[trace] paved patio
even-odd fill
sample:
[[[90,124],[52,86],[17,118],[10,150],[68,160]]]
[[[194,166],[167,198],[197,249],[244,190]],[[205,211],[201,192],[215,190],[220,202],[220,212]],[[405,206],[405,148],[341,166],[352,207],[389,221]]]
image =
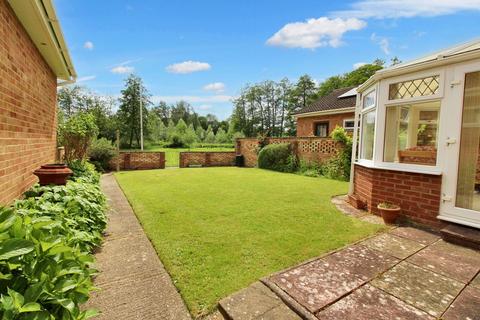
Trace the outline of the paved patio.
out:
[[[317,259],[273,275],[263,280],[265,284],[302,317],[308,319],[372,319],[480,319],[480,252],[451,244],[443,241],[435,234],[409,227],[400,227]]]

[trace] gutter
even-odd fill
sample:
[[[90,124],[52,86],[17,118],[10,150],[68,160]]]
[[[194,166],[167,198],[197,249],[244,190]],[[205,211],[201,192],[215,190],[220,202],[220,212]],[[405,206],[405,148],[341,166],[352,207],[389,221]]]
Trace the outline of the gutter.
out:
[[[296,119],[306,117],[317,116],[330,115],[348,113],[355,112],[355,107],[351,107],[349,108],[335,109],[331,110],[317,111],[305,113],[295,114],[292,116]]]

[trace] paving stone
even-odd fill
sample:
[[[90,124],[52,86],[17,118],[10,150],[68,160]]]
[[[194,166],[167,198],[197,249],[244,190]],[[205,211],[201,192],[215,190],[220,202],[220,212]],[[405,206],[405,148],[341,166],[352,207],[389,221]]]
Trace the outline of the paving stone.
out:
[[[411,227],[398,227],[391,231],[390,233],[400,237],[406,238],[420,243],[425,245],[429,245],[440,239],[440,236],[430,232]]]
[[[419,243],[415,241],[404,238],[399,237],[391,234],[386,233],[381,235],[374,237],[362,242],[362,244],[371,248],[382,252],[390,255],[400,259],[404,259],[414,253],[420,250],[425,247],[424,245]]]
[[[480,269],[480,252],[453,244],[440,240],[410,257],[407,261],[454,279],[466,283],[470,282]]]
[[[391,319],[414,320],[431,320],[435,319],[426,313],[402,301],[395,297],[367,284],[332,305],[321,311],[315,316],[322,320],[338,319],[347,320],[380,320]]]
[[[442,319],[447,320],[462,320],[467,319],[476,320],[480,319],[480,289],[468,286],[457,298],[449,308],[445,314],[443,315]]]
[[[479,289],[480,289],[480,272],[472,281],[470,285]]]
[[[367,282],[378,274],[386,270],[397,263],[397,259],[360,245],[352,246],[326,257],[298,267],[272,277],[271,280],[299,303],[311,312],[315,312],[327,305],[335,301],[344,295]]]
[[[302,320],[302,318],[300,317],[293,311],[287,306],[284,304],[282,304],[277,307],[274,308],[267,312],[263,315],[258,318],[258,320]]]
[[[464,286],[462,283],[425,269],[419,267],[404,261],[385,273],[380,277],[370,282],[370,284],[375,286],[416,307],[428,313],[433,316],[438,317],[443,313],[459,293]]]
[[[222,312],[228,314],[229,318],[237,320],[251,320],[256,319],[283,303],[270,289],[260,282],[255,282],[255,283],[226,298],[222,299],[219,303],[219,307]]]

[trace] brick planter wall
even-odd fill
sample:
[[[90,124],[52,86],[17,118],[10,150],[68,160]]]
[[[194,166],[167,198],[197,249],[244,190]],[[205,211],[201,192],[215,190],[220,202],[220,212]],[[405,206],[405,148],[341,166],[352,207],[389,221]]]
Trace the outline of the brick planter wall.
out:
[[[354,195],[358,198],[367,203],[368,210],[373,213],[378,215],[380,214],[377,208],[378,203],[388,201],[400,205],[402,209],[402,214],[410,220],[436,228],[439,228],[444,224],[436,218],[439,213],[439,209],[441,198],[441,189],[442,177],[439,175],[434,175],[368,168],[359,165],[355,165],[354,182]]]
[[[235,166],[235,162],[236,152],[199,152],[180,152],[180,159],[179,164],[180,168],[185,168],[191,165],[200,165],[203,167],[231,166]]]
[[[320,163],[331,158],[332,156],[336,155],[340,147],[335,141],[329,138],[309,137],[287,137],[283,138],[266,138],[266,144],[291,143],[294,151],[297,155],[299,159],[311,162],[318,162]],[[244,156],[246,167],[255,167],[257,164],[257,159],[258,157],[257,152],[259,145],[258,139],[254,138],[242,138],[236,140],[236,153]]]
[[[117,161],[120,160],[120,170],[131,170],[154,169],[165,169],[165,152],[133,152],[121,151],[119,158],[115,157],[110,163],[111,169],[114,170],[116,169]]]
[[[56,77],[35,46],[8,4],[6,0],[0,0],[0,204],[7,205],[29,188],[38,179],[31,173],[43,164],[55,162],[56,146],[56,94],[57,84]]]

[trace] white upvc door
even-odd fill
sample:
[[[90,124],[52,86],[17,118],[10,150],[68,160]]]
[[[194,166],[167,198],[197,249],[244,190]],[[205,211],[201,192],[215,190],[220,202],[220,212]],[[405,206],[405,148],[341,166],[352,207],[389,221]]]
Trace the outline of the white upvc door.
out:
[[[438,142],[444,145],[439,146],[444,155],[443,164],[444,170],[442,186],[442,195],[439,218],[448,221],[473,227],[480,229],[480,109],[480,61],[461,65],[450,70],[451,74],[446,85],[446,93],[442,112],[446,113],[448,120],[444,122],[446,133],[442,135],[443,139]]]

